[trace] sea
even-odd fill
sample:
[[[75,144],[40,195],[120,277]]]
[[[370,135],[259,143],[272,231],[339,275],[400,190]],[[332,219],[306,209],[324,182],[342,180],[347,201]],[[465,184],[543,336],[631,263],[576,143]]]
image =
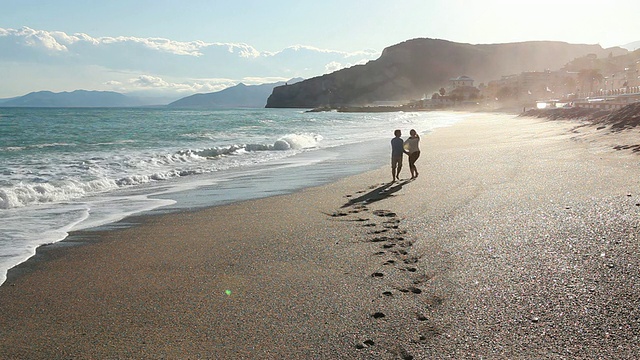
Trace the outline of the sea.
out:
[[[179,110],[160,108],[0,108],[0,284],[5,283],[8,270],[32,257],[39,246],[62,241],[73,231],[108,227],[131,215],[147,213],[181,211],[220,205],[238,201],[287,193],[381,167],[390,163],[390,140],[395,129],[401,129],[406,136],[411,128],[424,136],[437,128],[451,125],[471,115],[463,112],[395,112],[373,113],[309,112],[299,109]]]

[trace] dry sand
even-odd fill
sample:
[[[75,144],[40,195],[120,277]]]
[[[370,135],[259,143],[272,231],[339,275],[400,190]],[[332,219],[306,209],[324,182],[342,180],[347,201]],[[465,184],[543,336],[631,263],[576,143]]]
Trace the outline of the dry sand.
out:
[[[65,244],[44,248],[36,258],[18,267],[0,289],[0,359],[439,359],[498,358],[519,359],[634,358],[640,346],[640,262],[638,236],[640,205],[640,158],[630,150],[614,150],[616,145],[634,138],[565,122],[499,117],[495,120],[472,119],[423,137],[418,180],[388,184],[391,174],[387,168],[292,194],[186,213],[128,219],[140,225],[116,231],[74,233]]]

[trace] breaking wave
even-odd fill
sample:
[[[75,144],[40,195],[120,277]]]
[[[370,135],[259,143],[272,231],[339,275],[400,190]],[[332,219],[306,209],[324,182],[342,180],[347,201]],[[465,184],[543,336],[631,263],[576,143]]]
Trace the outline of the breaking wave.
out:
[[[44,181],[40,179],[34,183],[24,182],[0,187],[0,209],[16,208],[39,204],[64,202],[118,189],[153,182],[194,175],[266,161],[269,157],[260,156],[259,152],[271,152],[315,148],[322,139],[321,135],[305,134],[289,134],[278,139],[272,144],[249,144],[197,149],[180,150],[170,154],[131,154],[114,161],[108,158],[101,162],[94,162],[89,166],[83,166],[82,171],[94,167],[93,177],[87,178],[87,174],[68,174],[67,178],[54,181]],[[246,161],[238,160],[226,163],[217,162],[225,157],[251,155],[251,159]]]

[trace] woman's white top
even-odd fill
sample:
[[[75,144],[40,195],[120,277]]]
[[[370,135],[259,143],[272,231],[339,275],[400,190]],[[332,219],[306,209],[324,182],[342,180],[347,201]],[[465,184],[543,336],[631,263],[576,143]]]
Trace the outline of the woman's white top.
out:
[[[419,142],[420,138],[418,137],[409,137],[404,143],[404,149],[410,154],[415,152],[420,151],[419,146]]]

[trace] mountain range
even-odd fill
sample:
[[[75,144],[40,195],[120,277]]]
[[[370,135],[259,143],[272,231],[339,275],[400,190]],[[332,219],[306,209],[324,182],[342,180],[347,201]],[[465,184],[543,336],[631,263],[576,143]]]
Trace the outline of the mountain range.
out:
[[[127,107],[150,106],[164,106],[156,100],[144,98],[107,91],[97,91],[75,90],[77,91],[56,93],[49,91],[34,92],[19,97],[0,100],[0,107]],[[276,86],[296,83],[303,80],[302,78],[295,78],[288,81],[257,85],[246,85],[241,83],[217,92],[191,95],[172,102],[165,106],[172,108],[194,108],[203,109],[226,108],[264,108],[268,97]]]
[[[276,87],[267,102],[267,107],[282,108],[302,108],[356,106],[364,106],[383,101],[404,101],[421,98],[425,95],[430,95],[447,85],[450,79],[465,75],[472,77],[478,84],[500,79],[504,76],[530,71],[558,70],[574,59],[594,53],[598,58],[625,55],[630,51],[619,47],[604,49],[599,45],[572,44],[552,41],[539,41],[499,44],[482,44],[478,45],[459,43],[437,39],[420,38],[406,41],[384,49],[380,57],[363,65],[355,66],[286,86]]]
[[[499,79],[503,76],[530,71],[559,70],[574,60],[590,55],[605,59],[633,53],[628,50],[638,46],[640,42],[604,49],[599,45],[569,44],[564,42],[540,41],[500,44],[466,44],[437,39],[420,38],[406,41],[386,48],[378,59],[331,73],[305,80],[295,79],[285,82],[257,85],[240,84],[217,92],[191,95],[168,104],[169,108],[246,108],[283,107],[306,108],[369,105],[385,101],[405,101],[430,95],[448,84],[449,79],[464,75],[470,76],[479,84]],[[0,106],[7,107],[128,107],[167,104],[168,101],[161,102],[115,92],[77,90],[72,92],[55,93],[48,91],[35,92],[19,97],[0,100]]]
[[[170,103],[167,107],[176,108],[264,108],[270,95],[275,87],[299,82],[303,80],[302,78],[295,78],[285,82],[281,82],[258,85],[246,85],[242,83],[232,87],[227,88],[221,91],[209,93],[192,95]]]
[[[7,107],[129,107],[146,105],[145,103],[137,98],[124,95],[120,93],[107,91],[95,91],[77,90],[72,92],[64,92],[56,93],[49,91],[45,91],[33,92],[23,96],[7,99],[0,99],[0,106]]]

